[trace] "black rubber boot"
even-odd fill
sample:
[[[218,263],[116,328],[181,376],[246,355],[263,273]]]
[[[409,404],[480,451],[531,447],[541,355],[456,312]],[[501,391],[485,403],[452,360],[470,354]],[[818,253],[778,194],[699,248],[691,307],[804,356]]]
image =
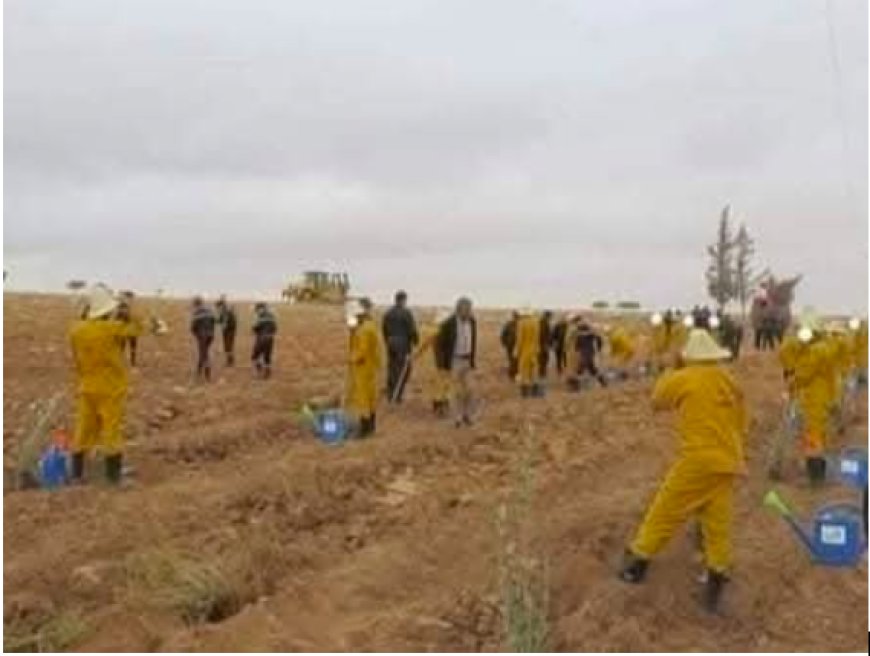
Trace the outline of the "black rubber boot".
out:
[[[826,474],[826,459],[819,457],[811,457],[806,459],[806,469],[810,483],[814,486],[820,486],[825,482]]]
[[[122,473],[122,454],[116,454],[114,455],[107,455],[105,458],[105,475],[109,484],[114,485],[118,485],[121,483]]]
[[[524,384],[520,386],[520,394],[522,398],[527,398],[531,395],[530,394],[529,386]]]
[[[72,454],[71,459],[71,482],[74,484],[83,482],[84,473],[85,453],[83,452],[77,452]]]
[[[725,574],[709,570],[707,575],[706,586],[704,591],[703,602],[704,609],[708,612],[715,613],[718,611],[723,589],[728,580]]]
[[[372,413],[369,418],[370,424],[370,429],[372,434],[376,432],[376,414]]]
[[[233,367],[235,362],[233,353],[227,353],[226,356],[226,366],[229,367]]]
[[[635,584],[641,583],[645,578],[649,564],[649,560],[636,556],[630,552],[626,552],[624,564],[619,576],[625,582]]]
[[[263,370],[263,379],[267,379],[271,378],[271,366],[269,365],[264,365]]]
[[[374,429],[373,422],[371,417],[361,417],[359,425],[359,438],[367,438],[373,433]]]

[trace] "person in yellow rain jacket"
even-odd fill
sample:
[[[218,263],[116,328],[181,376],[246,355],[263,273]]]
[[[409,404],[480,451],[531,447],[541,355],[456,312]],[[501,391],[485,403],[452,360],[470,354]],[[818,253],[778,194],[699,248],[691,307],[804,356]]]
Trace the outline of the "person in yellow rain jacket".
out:
[[[519,384],[522,397],[526,398],[534,396],[537,387],[540,356],[540,320],[530,308],[526,307],[518,313],[514,353],[518,366],[517,380]]]
[[[845,429],[845,401],[847,381],[850,372],[851,362],[851,351],[848,339],[848,334],[845,326],[838,323],[829,324],[825,339],[830,350],[831,364],[828,375],[830,388],[830,418],[836,432],[841,435]]]
[[[849,324],[851,343],[852,365],[859,383],[867,384],[868,352],[868,326],[867,321],[855,317],[849,320]]]
[[[442,323],[448,318],[450,313],[446,310],[442,309],[435,312],[431,324],[424,326],[420,340],[413,354],[413,358],[417,360],[426,353],[431,351],[433,360],[433,367],[425,377],[427,383],[428,393],[431,398],[433,410],[437,416],[444,417],[448,415],[451,386],[450,372],[439,369],[435,360],[435,341]]]
[[[660,487],[629,549],[620,576],[625,582],[638,583],[644,579],[650,559],[660,551],[683,524],[694,516],[700,520],[707,571],[706,608],[712,612],[716,610],[732,559],[731,526],[733,511],[733,491],[737,477],[745,474],[744,443],[747,427],[747,417],[743,395],[733,378],[719,363],[730,358],[730,351],[720,348],[705,329],[693,329],[681,354],[685,367],[663,374],[654,388],[652,402],[656,410],[674,409],[677,413],[677,427],[680,438],[679,454]]]
[[[791,396],[797,400],[801,416],[802,446],[807,474],[812,484],[819,484],[824,481],[826,474],[826,462],[824,454],[828,439],[828,431],[833,389],[831,382],[831,371],[834,366],[831,346],[823,338],[817,321],[812,316],[805,316],[800,321],[796,336],[789,336],[781,345],[779,355]]]
[[[105,474],[110,484],[119,484],[121,480],[124,444],[123,425],[128,387],[128,376],[123,349],[129,339],[142,335],[142,322],[133,314],[123,321],[113,317],[119,302],[107,287],[98,284],[90,292],[84,318],[74,323],[69,334],[77,382],[76,426],[72,447],[72,480],[80,483],[83,479],[86,454],[98,447],[104,452]]]
[[[347,310],[347,321],[350,329],[349,350],[349,368],[347,400],[347,408],[359,421],[359,437],[363,438],[372,435],[376,430],[376,415],[378,396],[378,373],[381,369],[384,358],[384,350],[379,332],[371,316],[371,302],[365,299],[351,303]]]
[[[628,369],[636,353],[636,349],[635,340],[624,327],[618,325],[604,329],[610,348],[610,357],[613,365],[619,370],[619,374],[623,377],[628,377]]]
[[[672,364],[674,349],[674,345],[680,341],[680,325],[672,311],[668,310],[664,315],[658,312],[653,314],[650,319],[652,330],[650,348],[649,367],[656,372],[661,372]]]

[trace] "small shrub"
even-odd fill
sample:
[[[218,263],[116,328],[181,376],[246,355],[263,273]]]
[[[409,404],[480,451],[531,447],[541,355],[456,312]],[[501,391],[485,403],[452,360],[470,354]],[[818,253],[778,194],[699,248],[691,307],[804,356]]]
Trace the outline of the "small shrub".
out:
[[[3,647],[5,652],[59,652],[67,649],[83,638],[89,631],[89,627],[77,613],[65,611],[45,618],[35,624],[30,622],[14,623],[4,631],[4,638]]]

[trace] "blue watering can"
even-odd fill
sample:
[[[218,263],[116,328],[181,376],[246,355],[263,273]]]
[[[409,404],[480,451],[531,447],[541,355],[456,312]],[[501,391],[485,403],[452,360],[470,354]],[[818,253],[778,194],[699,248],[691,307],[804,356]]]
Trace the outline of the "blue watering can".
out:
[[[836,466],[836,471],[838,479],[844,484],[848,486],[863,489],[867,487],[868,483],[868,474],[867,449],[860,447],[850,447],[843,450],[837,459]]]
[[[807,549],[814,563],[820,565],[840,567],[857,565],[863,557],[867,548],[864,512],[859,507],[846,503],[839,503],[823,506],[816,511],[811,526],[807,528],[801,524],[781,497],[774,491],[769,491],[764,498],[764,505],[773,510],[785,520],[799,540]]]
[[[39,477],[39,481],[42,487],[46,489],[55,489],[68,483],[69,479],[69,459],[66,450],[55,444],[51,444],[46,450],[40,459],[38,467]]]
[[[306,405],[302,410],[302,414],[308,419],[315,433],[320,440],[329,445],[336,445],[342,443],[347,437],[350,431],[350,426],[347,418],[343,410],[339,409],[333,409],[314,412]]]

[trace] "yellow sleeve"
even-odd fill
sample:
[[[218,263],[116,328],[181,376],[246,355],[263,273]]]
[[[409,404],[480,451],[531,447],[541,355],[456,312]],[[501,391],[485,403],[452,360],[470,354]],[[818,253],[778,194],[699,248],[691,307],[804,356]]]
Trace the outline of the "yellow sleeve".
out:
[[[680,371],[672,371],[662,375],[657,382],[653,390],[652,401],[653,408],[657,410],[661,410],[675,407],[679,400],[683,392],[683,378]]]

